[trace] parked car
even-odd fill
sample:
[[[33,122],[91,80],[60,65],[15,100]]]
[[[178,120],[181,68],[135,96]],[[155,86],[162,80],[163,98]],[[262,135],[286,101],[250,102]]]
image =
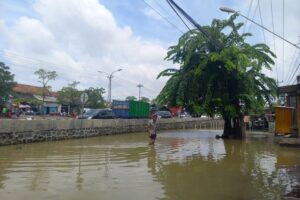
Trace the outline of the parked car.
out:
[[[191,118],[191,115],[187,112],[186,111],[184,112],[178,113],[178,117],[181,118]]]
[[[157,111],[156,113],[159,118],[171,118],[172,116],[171,112],[169,111]]]
[[[31,110],[27,110],[25,113],[25,115],[36,115],[36,112],[35,112]]]
[[[115,118],[115,115],[111,109],[91,109],[87,111],[82,115],[78,116],[78,119],[111,119]]]

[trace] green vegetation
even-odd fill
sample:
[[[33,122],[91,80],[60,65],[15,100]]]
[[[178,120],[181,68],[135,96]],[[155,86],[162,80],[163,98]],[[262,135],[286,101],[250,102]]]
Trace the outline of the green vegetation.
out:
[[[72,110],[80,107],[80,96],[81,92],[77,89],[79,82],[75,81],[73,81],[73,82],[64,87],[59,91],[58,92],[58,101],[62,104],[70,106],[70,110],[72,111]],[[78,108],[77,110],[79,110]]]
[[[10,69],[9,67],[4,64],[6,63],[0,62],[0,110],[2,110],[3,105],[4,107],[5,100],[6,102],[9,98],[9,95],[11,95],[13,90],[13,88],[16,84],[16,82],[14,82],[14,75],[8,70]]]
[[[167,104],[171,106],[178,105],[182,105],[195,112],[200,114],[205,113],[211,116],[215,114],[221,114],[225,121],[225,125],[222,137],[227,138],[229,137],[242,138],[243,116],[248,113],[259,108],[263,108],[266,102],[271,103],[276,93],[276,83],[274,79],[268,77],[262,73],[263,69],[271,70],[271,65],[275,64],[272,58],[276,56],[272,53],[267,45],[262,44],[251,45],[244,41],[251,34],[247,33],[240,35],[238,31],[242,26],[242,23],[233,23],[237,15],[233,15],[227,20],[213,20],[211,26],[203,26],[204,34],[198,30],[192,30],[181,36],[177,45],[170,47],[166,59],[180,65],[180,69],[167,69],[161,72],[158,77],[165,76],[170,76],[170,78],[157,98],[158,103],[162,105]]]
[[[134,96],[128,96],[127,95],[126,100],[136,100],[138,99]]]
[[[58,75],[57,75],[56,71],[47,71],[43,69],[40,69],[34,72],[34,74],[38,76],[39,81],[42,85],[41,95],[42,99],[42,112],[43,110],[43,106],[45,101],[45,97],[50,93],[51,86],[49,85],[48,84],[49,81],[54,80],[55,80]]]
[[[86,107],[91,108],[105,108],[106,103],[102,95],[105,93],[105,89],[103,88],[96,88],[90,87],[90,88],[84,91],[85,92],[88,94],[88,100],[86,104]]]
[[[88,94],[88,100],[85,105],[85,107],[92,108],[104,108],[105,106],[105,101],[102,95],[106,92],[103,88],[94,88],[92,87],[83,91],[78,90],[77,87],[79,83],[80,82],[74,81],[73,82],[64,87],[59,91],[58,92],[58,101],[62,104],[71,106],[70,107],[71,111],[75,110],[79,111],[81,106],[80,97],[80,95],[84,92]]]
[[[140,101],[147,103],[150,103],[150,99],[146,97],[141,97]]]

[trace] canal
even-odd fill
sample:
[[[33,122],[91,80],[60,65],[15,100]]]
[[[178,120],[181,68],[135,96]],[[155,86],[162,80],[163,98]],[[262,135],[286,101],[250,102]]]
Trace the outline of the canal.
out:
[[[299,196],[300,149],[288,148],[283,148],[273,144],[272,137],[264,137],[260,135],[249,137],[244,141],[232,140],[218,140],[213,137],[220,132],[213,131],[187,130],[182,131],[169,131],[160,133],[155,146],[148,146],[148,139],[146,133],[139,133],[120,135],[98,137],[83,139],[0,147],[0,200],[35,199],[62,200],[92,200],[96,199],[107,200],[115,199],[146,200],[159,199],[163,200],[202,199],[248,200],[280,199]]]

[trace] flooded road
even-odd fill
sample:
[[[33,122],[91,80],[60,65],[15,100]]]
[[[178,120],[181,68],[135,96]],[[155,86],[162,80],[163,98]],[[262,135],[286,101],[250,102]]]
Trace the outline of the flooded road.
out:
[[[284,148],[274,145],[270,138],[256,137],[248,138],[244,141],[231,140],[225,141],[213,138],[220,132],[195,130],[191,131],[173,131],[160,133],[155,146],[148,146],[147,134],[143,133],[109,136],[84,139],[0,147],[0,200],[30,199],[67,200],[88,200],[99,199],[103,200],[114,199],[146,200],[159,199],[165,200],[222,199],[234,200],[249,199],[282,199],[287,196],[296,197],[299,189],[300,149],[290,148]]]

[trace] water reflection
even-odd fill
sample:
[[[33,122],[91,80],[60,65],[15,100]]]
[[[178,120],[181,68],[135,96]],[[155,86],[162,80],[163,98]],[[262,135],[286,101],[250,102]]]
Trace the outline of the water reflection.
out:
[[[300,150],[280,148],[273,145],[269,138],[249,138],[245,141],[230,140],[226,141],[214,139],[216,132],[183,131],[185,132],[166,132],[159,134],[157,142],[154,146],[148,146],[147,134],[143,133],[92,138],[81,140],[74,140],[16,146],[0,147],[0,199],[17,199],[21,198],[42,199],[142,199],[238,199],[281,199],[285,196],[296,196],[295,191],[299,186]]]

